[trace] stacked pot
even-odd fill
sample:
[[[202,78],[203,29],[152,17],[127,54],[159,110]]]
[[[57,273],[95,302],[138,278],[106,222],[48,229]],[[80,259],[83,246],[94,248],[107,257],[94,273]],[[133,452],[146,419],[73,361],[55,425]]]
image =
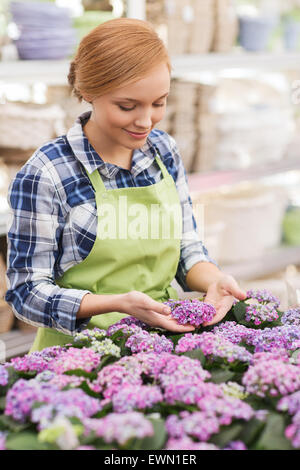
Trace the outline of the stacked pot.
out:
[[[69,9],[56,6],[54,3],[46,2],[41,3],[31,2],[17,2],[13,1],[10,5],[11,12],[13,20],[17,26],[20,35],[16,41],[16,45],[20,59],[33,59],[38,60],[49,59],[61,59],[69,57],[73,51],[77,40],[75,32],[72,26],[72,21]]]

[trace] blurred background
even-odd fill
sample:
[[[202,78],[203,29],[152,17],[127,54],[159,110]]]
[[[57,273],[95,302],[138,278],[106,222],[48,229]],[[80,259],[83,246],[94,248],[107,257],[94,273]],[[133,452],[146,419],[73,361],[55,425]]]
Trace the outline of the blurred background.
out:
[[[280,297],[283,309],[300,302],[296,292],[300,285],[300,56],[300,0],[90,0],[16,1],[2,0],[0,6],[0,300],[0,334],[12,334],[12,348],[20,354],[26,347],[24,337],[18,342],[16,332],[28,330],[28,326],[16,320],[3,299],[5,293],[6,237],[8,220],[7,191],[10,181],[39,145],[54,137],[65,133],[79,114],[90,108],[87,103],[80,104],[70,94],[67,81],[69,63],[81,38],[101,22],[124,16],[146,19],[152,23],[169,50],[173,67],[171,89],[165,118],[158,126],[176,139],[184,162],[200,235],[212,256],[223,270],[235,276],[243,288],[267,288]],[[198,294],[180,292],[182,296]]]

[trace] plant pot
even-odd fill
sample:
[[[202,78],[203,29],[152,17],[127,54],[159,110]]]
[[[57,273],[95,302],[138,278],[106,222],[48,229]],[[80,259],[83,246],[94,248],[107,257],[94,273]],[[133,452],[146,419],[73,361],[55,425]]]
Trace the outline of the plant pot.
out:
[[[299,46],[300,24],[300,22],[292,19],[284,21],[284,29],[283,36],[285,49],[290,50],[297,50]]]
[[[276,25],[276,20],[272,17],[257,17],[259,18],[246,17],[244,16],[239,18],[239,24],[240,28],[239,35],[239,42],[243,48],[249,51],[255,51],[257,52],[266,50],[273,31]]]

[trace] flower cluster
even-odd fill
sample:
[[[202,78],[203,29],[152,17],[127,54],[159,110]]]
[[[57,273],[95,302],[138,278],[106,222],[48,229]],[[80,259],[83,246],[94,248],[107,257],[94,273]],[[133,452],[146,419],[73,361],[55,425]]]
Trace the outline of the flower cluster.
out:
[[[286,325],[289,325],[300,326],[300,308],[292,308],[284,312],[284,313],[281,319],[281,322]]]
[[[150,333],[141,329],[135,333],[134,333],[127,339],[126,346],[130,349],[132,353],[147,352],[153,351],[157,353],[167,352],[171,352],[174,348],[172,341],[168,339],[163,335],[159,335],[156,333]]]
[[[278,402],[277,407],[278,410],[286,412],[287,411],[292,417],[292,421],[290,425],[286,429],[285,434],[287,438],[291,440],[292,444],[295,448],[300,448],[300,391],[299,391],[284,397]]]
[[[208,332],[205,332],[201,334],[186,333],[179,341],[175,349],[176,353],[183,353],[195,349],[200,349],[207,358],[212,362],[217,358],[225,359],[229,363],[236,361],[249,363],[251,360],[251,354],[243,347],[233,344],[225,338]]]
[[[8,372],[5,366],[0,364],[0,386],[6,386],[8,384],[8,380],[9,376]]]
[[[279,317],[276,309],[273,305],[269,304],[263,305],[265,304],[251,304],[246,307],[245,321],[249,322],[253,322],[255,325],[259,325],[265,322],[271,322],[276,321]]]
[[[264,304],[271,303],[273,304],[276,309],[280,306],[280,302],[279,298],[271,294],[268,290],[264,289],[251,289],[246,292],[247,298],[248,299],[255,299],[260,303]]]
[[[204,450],[212,451],[219,450],[219,448],[213,444],[211,444],[204,442],[197,442],[193,441],[190,437],[186,436],[182,436],[184,437],[176,438],[169,438],[166,444],[165,450]]]
[[[163,302],[171,308],[171,316],[176,319],[179,324],[190,324],[198,327],[202,324],[211,321],[214,316],[215,316],[216,312],[215,308],[211,305],[205,302],[200,301],[197,299],[188,299],[180,301],[172,299],[168,300],[170,301]]]
[[[243,376],[242,382],[249,394],[253,394],[262,397],[268,396],[275,397],[287,395],[300,389],[300,372],[299,367],[285,362],[281,360],[266,360],[250,366]]]
[[[148,408],[150,409],[155,404],[159,402],[163,401],[163,396],[161,391],[158,386],[148,385],[127,385],[121,388],[118,392],[114,394],[112,398],[113,410],[118,413],[122,413],[135,410],[144,410]]]
[[[252,408],[247,404],[238,399],[229,397],[219,398],[213,396],[204,397],[199,401],[198,406],[201,411],[196,411],[191,413],[187,411],[180,412],[179,415],[170,415],[166,420],[166,428],[169,436],[175,438],[179,438],[186,435],[202,442],[206,442],[215,434],[219,432],[221,426],[230,424],[234,420],[242,420],[249,421],[254,415]]]
[[[86,433],[90,432],[94,432],[96,436],[102,438],[107,443],[113,443],[115,442],[123,446],[131,439],[135,438],[142,439],[148,436],[152,436],[154,432],[152,424],[142,413],[131,411],[130,412],[120,413],[111,413],[103,418],[101,419],[84,419],[85,431]]]
[[[68,414],[79,417],[91,416],[101,410],[101,406],[99,400],[88,396],[80,389],[73,389],[61,391],[56,387],[46,382],[39,382],[33,379],[28,381],[20,379],[13,386],[9,391],[7,395],[5,414],[12,417],[18,421],[25,422],[26,418],[30,417],[33,410],[33,405],[35,402],[44,403],[47,405],[52,405],[62,411],[63,415]],[[42,410],[40,410],[41,416],[44,416]],[[72,413],[68,412],[71,406]],[[52,409],[48,407],[47,410]]]
[[[216,325],[213,329],[213,333],[218,336],[222,336],[234,344],[247,343],[253,336],[257,334],[257,330],[249,328],[243,325],[238,324],[234,321],[227,321],[219,325]]]
[[[100,361],[100,356],[90,348],[85,348],[79,349],[71,347],[51,362],[49,366],[49,370],[56,372],[57,374],[61,374],[67,371],[77,369],[82,369],[87,372],[91,372],[93,370],[99,365]]]
[[[251,335],[247,340],[247,344],[254,346],[256,352],[272,351],[280,349],[284,349],[288,351],[297,349],[300,338],[300,329],[292,325],[284,325],[280,326],[271,328],[266,328],[263,330],[257,330],[256,334]]]
[[[232,318],[238,319],[242,310],[235,309],[220,323],[210,327],[203,326],[214,314],[211,306],[197,299],[182,301],[170,299],[168,303],[178,322],[202,325],[204,331],[181,334],[154,329],[133,317],[127,316],[106,330],[87,329],[75,335],[73,344],[52,347],[11,360],[0,366],[0,394],[5,416],[1,417],[0,449],[14,447],[13,421],[26,432],[37,432],[36,446],[77,450],[150,448],[172,450],[241,450],[261,448],[275,448],[268,430],[275,413],[282,416],[282,422],[286,422],[285,435],[294,448],[300,448],[300,334],[299,308],[285,311],[279,321],[277,309],[279,305],[278,299],[266,291],[247,291],[246,312],[248,323],[228,320]],[[282,443],[285,448],[288,444],[282,430]]]

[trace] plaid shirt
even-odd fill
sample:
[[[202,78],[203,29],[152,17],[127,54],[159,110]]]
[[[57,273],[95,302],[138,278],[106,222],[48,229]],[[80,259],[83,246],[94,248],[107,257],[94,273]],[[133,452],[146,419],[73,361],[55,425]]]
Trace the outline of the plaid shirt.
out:
[[[175,182],[182,208],[183,220],[183,231],[181,243],[181,252],[176,279],[184,290],[189,290],[185,282],[186,274],[193,265],[200,261],[212,261],[199,238],[190,199],[184,167],[174,139],[165,132],[157,129],[152,130],[145,144],[139,149],[134,150],[131,171],[103,161],[92,147],[85,135],[82,127],[89,117],[91,112],[86,112],[79,117],[68,133],[49,142],[37,150],[18,173],[10,185],[8,199],[11,210],[11,218],[8,234],[8,267],[7,271],[8,289],[5,300],[12,306],[16,317],[32,325],[49,327],[72,335],[86,327],[89,319],[76,319],[82,298],[89,291],[83,290],[60,288],[55,282],[64,272],[85,259],[89,254],[96,239],[97,227],[97,212],[94,191],[86,172],[90,173],[98,168],[106,189],[151,185],[157,183],[162,177],[160,169],[155,160],[155,147],[159,150],[162,160]]]

